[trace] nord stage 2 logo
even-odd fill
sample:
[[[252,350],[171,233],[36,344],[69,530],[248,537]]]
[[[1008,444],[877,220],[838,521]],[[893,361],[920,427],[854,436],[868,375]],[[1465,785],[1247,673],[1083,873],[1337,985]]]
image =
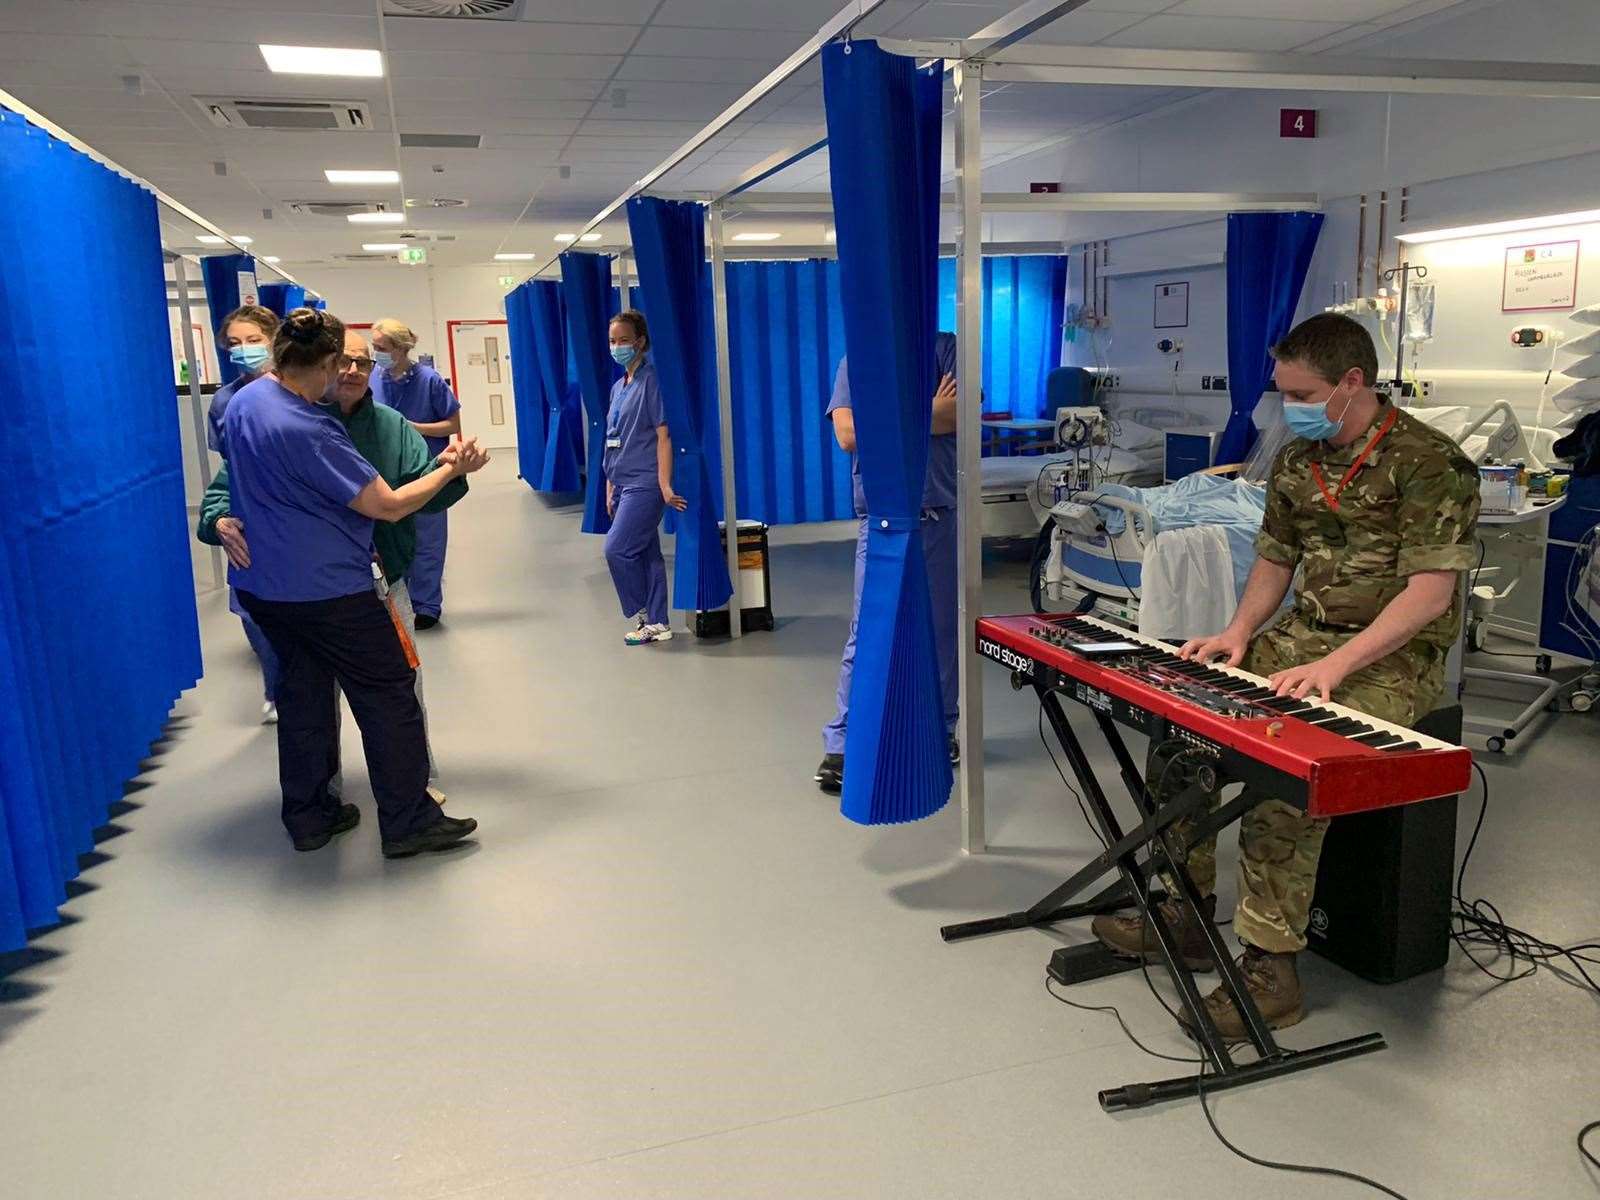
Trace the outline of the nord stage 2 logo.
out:
[[[988,639],[979,637],[978,648],[980,654],[1008,668],[1031,676],[1035,673],[1036,665],[1033,660]]]

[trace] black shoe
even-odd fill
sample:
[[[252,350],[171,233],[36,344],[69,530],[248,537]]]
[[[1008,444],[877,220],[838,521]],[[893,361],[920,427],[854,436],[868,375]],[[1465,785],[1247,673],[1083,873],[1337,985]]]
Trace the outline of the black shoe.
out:
[[[956,735],[950,734],[948,741],[948,746],[949,760],[952,766],[960,765],[961,757],[960,743]]]
[[[434,628],[440,624],[440,616],[424,614],[417,614],[415,617],[415,628],[420,631]]]
[[[472,834],[479,827],[475,819],[442,816],[438,822],[424,830],[407,838],[383,842],[382,853],[385,858],[402,858],[449,848]]]
[[[823,792],[834,795],[841,794],[844,765],[843,754],[826,754],[814,775],[814,781],[818,783]]]
[[[336,836],[355,828],[360,823],[360,810],[353,804],[341,804],[337,818],[327,829],[317,834],[292,839],[294,848],[298,852],[310,852],[324,847]]]

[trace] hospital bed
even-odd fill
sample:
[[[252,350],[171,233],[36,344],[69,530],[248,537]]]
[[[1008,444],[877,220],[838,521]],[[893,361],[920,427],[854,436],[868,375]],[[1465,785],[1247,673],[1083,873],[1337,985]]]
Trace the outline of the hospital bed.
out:
[[[1135,486],[1157,483],[1163,478],[1166,432],[1170,429],[1193,429],[1205,424],[1197,414],[1160,406],[1131,406],[1110,414],[1101,413],[1101,421],[1078,433],[1061,430],[1061,413],[1088,415],[1084,408],[1064,408],[1057,413],[1056,451],[1046,455],[991,457],[980,460],[983,536],[1035,538],[1056,500],[1054,478],[1064,471],[1081,476],[1093,471],[1091,486],[1100,483]]]

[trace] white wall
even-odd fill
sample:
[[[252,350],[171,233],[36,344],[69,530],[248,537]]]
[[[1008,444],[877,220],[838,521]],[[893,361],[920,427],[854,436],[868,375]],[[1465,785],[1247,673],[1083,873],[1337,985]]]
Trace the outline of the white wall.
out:
[[[1357,194],[1389,191],[1389,242],[1383,249],[1384,266],[1399,261],[1395,232],[1600,207],[1600,105],[1594,102],[1344,93],[1227,92],[1192,95],[1150,114],[985,172],[985,190],[1021,190],[1029,180],[1059,178],[1066,190],[1302,191],[1319,193],[1328,216],[1302,299],[1302,316],[1332,304],[1336,285],[1353,285],[1358,277]],[[1560,314],[1514,316],[1498,311],[1502,239],[1491,245],[1453,244],[1411,256],[1437,266],[1431,280],[1439,285],[1439,338],[1422,353],[1423,374],[1447,380],[1458,398],[1477,402],[1504,395],[1522,408],[1536,406],[1542,371],[1508,342],[1514,324],[1559,323]],[[1058,236],[1069,244],[1108,238],[1111,271],[1152,270],[1191,280],[1191,330],[1185,340],[1184,377],[1226,371],[1224,272],[1194,265],[1222,260],[1225,223],[1135,214],[1073,214],[1057,218]],[[1600,62],[1600,18],[1595,0],[1503,0],[1450,19],[1421,22],[1375,45],[1343,47],[1331,53],[1406,59],[1441,58]],[[1109,365],[1125,374],[1124,389],[1146,390],[1149,372],[1172,363],[1156,353],[1148,308],[1154,275],[1117,275],[1110,287]],[[1278,109],[1314,106],[1319,112],[1319,136],[1312,141],[1278,138]],[[1579,305],[1600,299],[1600,245],[1586,239]],[[1372,293],[1377,251],[1375,207],[1369,209],[1363,293]],[[1402,185],[1410,188],[1407,222],[1400,226],[1398,198]],[[1018,236],[999,215],[988,236]],[[1070,300],[1080,300],[1079,263],[1074,261]],[[1070,349],[1068,361],[1089,362],[1080,349]],[[1495,379],[1480,374],[1492,371],[1524,373]],[[1037,218],[1028,218],[1027,235],[1037,237]],[[1063,107],[1071,104],[1071,89],[1060,89]]]
[[[329,310],[347,322],[370,323],[387,316],[402,320],[419,335],[419,352],[432,354],[441,373],[450,374],[446,322],[504,318],[504,291],[498,279],[509,272],[498,266],[444,267],[385,265],[307,268],[299,275],[302,281],[326,297]]]

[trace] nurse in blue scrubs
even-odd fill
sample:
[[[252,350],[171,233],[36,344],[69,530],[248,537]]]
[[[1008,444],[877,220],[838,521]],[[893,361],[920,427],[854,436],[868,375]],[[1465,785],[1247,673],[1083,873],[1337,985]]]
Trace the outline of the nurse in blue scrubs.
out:
[[[644,315],[632,310],[621,313],[608,327],[612,359],[626,370],[611,390],[603,465],[608,484],[607,507],[613,522],[605,540],[605,555],[625,618],[637,623],[623,638],[628,645],[641,645],[670,640],[666,571],[657,531],[667,506],[683,512],[688,502],[674,492],[672,480],[672,448]]]
[[[931,433],[922,506],[921,525],[951,762],[959,761],[959,746],[953,731],[959,714],[957,565],[959,548],[956,500],[957,450],[956,336],[942,331],[936,335],[935,352],[940,383],[931,403]],[[825,793],[837,794],[842,790],[844,754],[858,622],[867,551],[866,503],[860,472],[846,360],[841,360],[828,410],[839,446],[852,455],[853,503],[859,521],[851,621],[838,676],[835,717],[823,727],[824,757],[813,778]]]
[[[388,317],[373,325],[373,356],[378,367],[370,380],[375,401],[400,411],[424,437],[429,449],[435,455],[444,450],[450,438],[461,433],[460,403],[447,383],[432,366],[410,360],[418,338],[406,324]],[[439,625],[443,601],[442,587],[448,534],[448,513],[418,513],[413,521],[416,534],[416,555],[406,578],[420,631]]]
[[[427,790],[428,758],[424,720],[415,691],[414,654],[396,615],[375,591],[373,520],[400,521],[434,498],[452,479],[480,468],[488,458],[472,441],[453,440],[439,456],[440,467],[394,490],[359,452],[329,403],[344,345],[344,325],[331,315],[304,307],[288,313],[273,343],[274,371],[237,392],[224,417],[234,513],[249,531],[249,563],[230,566],[229,579],[242,604],[267,635],[280,659],[278,746],[283,822],[297,851],[314,851],[359,823],[360,810],[329,792],[338,764],[337,682],[360,726],[385,857],[398,858],[452,846],[476,830],[476,821],[445,816]]]
[[[207,438],[210,449],[227,458],[222,432],[224,415],[231,400],[239,390],[258,379],[270,368],[272,342],[280,321],[272,310],[258,305],[244,305],[227,314],[218,330],[218,343],[239,373],[215,392],[208,410]],[[238,602],[230,588],[230,610],[239,616],[248,641],[260,664],[263,678],[262,724],[274,724],[277,720],[276,695],[280,665],[268,639]],[[242,529],[236,520],[227,518],[217,523],[216,532],[232,556],[243,543]]]

